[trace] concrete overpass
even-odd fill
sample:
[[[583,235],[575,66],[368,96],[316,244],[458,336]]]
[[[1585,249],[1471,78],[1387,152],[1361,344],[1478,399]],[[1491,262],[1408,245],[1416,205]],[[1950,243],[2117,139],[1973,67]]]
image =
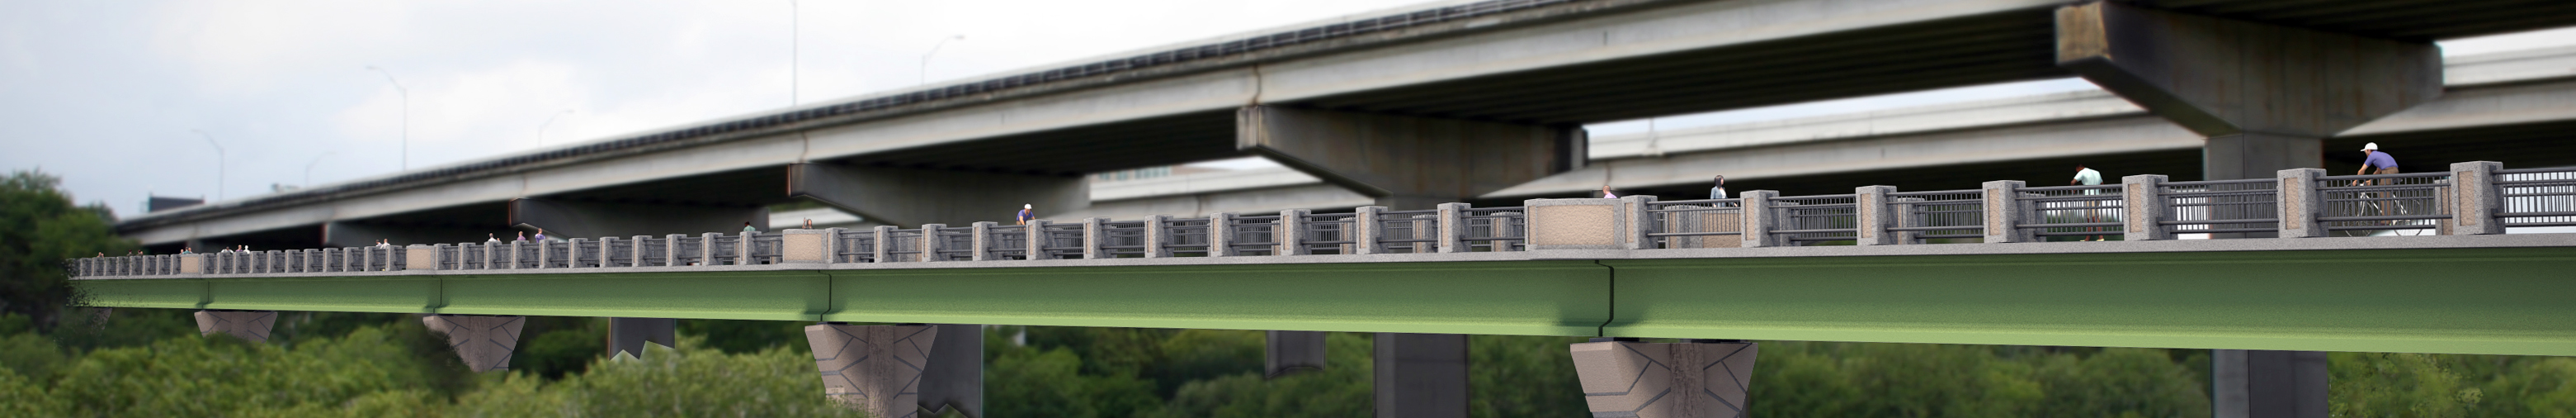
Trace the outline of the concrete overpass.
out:
[[[500,224],[611,218],[620,213],[653,213],[659,219],[566,226],[557,230],[634,230],[681,217],[712,226],[759,219],[758,208],[800,195],[894,222],[954,221],[962,210],[1042,200],[1042,210],[1070,213],[1088,204],[1073,174],[1253,154],[1278,157],[1297,169],[1385,204],[1477,198],[1584,165],[1576,124],[2076,74],[2061,67],[2058,1],[1926,0],[1893,2],[1600,0],[1452,3],[1418,12],[1345,19],[1031,70],[997,78],[822,104],[521,155],[137,217],[119,225],[125,233],[164,248],[189,240],[293,246],[390,238],[424,242],[468,239]],[[2499,1],[2367,1],[2319,8],[2295,2],[2148,2],[2145,7],[2269,25],[2288,25],[2407,42],[2575,24],[2564,4]],[[1354,155],[1390,155],[1405,160],[1458,153],[1464,143],[1397,126],[1436,126],[1518,135],[1512,146],[1476,145],[1492,152],[1452,162],[1407,161],[1432,173],[1346,162]],[[949,196],[947,204],[882,208],[871,195],[986,189],[996,196]],[[1391,142],[1364,143],[1315,129],[1381,129]],[[780,167],[810,161],[801,178]],[[2510,17],[2456,20],[2393,16]],[[1461,176],[1478,182],[1441,183]]]

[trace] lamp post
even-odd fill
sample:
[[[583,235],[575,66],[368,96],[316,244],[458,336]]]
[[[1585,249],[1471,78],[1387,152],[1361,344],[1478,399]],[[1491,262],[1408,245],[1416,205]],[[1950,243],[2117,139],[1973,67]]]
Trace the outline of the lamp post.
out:
[[[546,130],[555,119],[563,115],[574,113],[573,109],[564,109],[550,116],[540,127],[537,134],[537,141],[539,146],[542,147],[544,138],[543,137]]]
[[[399,170],[407,171],[408,152],[408,102],[407,89],[388,72],[375,66],[369,65],[366,69],[378,72],[386,77],[391,84],[396,88],[402,100],[401,155]]]
[[[926,72],[927,64],[932,56],[947,42],[953,40],[964,40],[963,34],[959,34],[947,38],[943,38],[938,42],[927,52],[922,57],[920,63],[920,84],[926,85]]]
[[[324,158],[332,154],[332,152],[327,152],[317,156],[310,162],[308,164],[304,171],[304,187],[310,188],[310,174],[314,167]]]
[[[209,134],[197,129],[191,129],[191,132],[198,133],[211,145],[213,145],[218,152],[218,161],[219,165],[218,176],[218,191],[215,201],[221,201],[224,195],[225,173],[227,170],[224,160],[226,159],[224,148],[217,142]]]

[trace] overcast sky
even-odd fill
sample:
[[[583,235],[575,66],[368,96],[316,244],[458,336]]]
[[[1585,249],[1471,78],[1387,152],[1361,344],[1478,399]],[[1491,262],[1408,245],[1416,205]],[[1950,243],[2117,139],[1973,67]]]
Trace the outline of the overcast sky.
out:
[[[789,1],[260,1],[96,2],[0,0],[0,169],[39,168],[58,175],[82,202],[105,201],[124,215],[136,214],[146,194],[216,197],[218,164],[210,137],[227,153],[223,197],[237,198],[269,192],[270,184],[303,184],[324,183],[390,174],[403,167],[404,93],[387,80],[387,72],[409,91],[409,168],[430,167],[789,106],[791,69],[796,69],[794,96],[808,103],[914,86],[923,81],[922,55],[939,45],[925,72],[935,82],[1399,6],[1402,2],[1345,0],[1233,0],[941,1],[809,0],[797,4],[797,65],[791,66]],[[1663,120],[1661,128],[2091,88],[2079,80],[2059,80]],[[2527,37],[2496,49],[2576,37],[2576,31]],[[1599,125],[1604,134],[1643,129],[1641,122]]]

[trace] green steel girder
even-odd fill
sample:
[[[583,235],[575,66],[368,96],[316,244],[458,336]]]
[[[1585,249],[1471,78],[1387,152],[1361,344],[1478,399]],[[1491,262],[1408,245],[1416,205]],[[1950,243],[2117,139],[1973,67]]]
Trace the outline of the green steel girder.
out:
[[[423,274],[357,277],[76,280],[90,305],[113,307],[737,319],[1590,336],[2549,355],[2576,354],[2576,247],[2522,248],[1570,260],[1321,264],[1260,264],[523,274]]]

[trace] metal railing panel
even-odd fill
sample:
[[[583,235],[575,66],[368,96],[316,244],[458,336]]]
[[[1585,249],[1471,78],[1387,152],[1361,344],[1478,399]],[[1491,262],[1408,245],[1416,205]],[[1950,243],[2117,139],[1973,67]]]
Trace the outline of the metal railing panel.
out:
[[[1439,215],[1437,210],[1409,210],[1407,211],[1387,211],[1379,213],[1377,217],[1379,232],[1376,243],[1383,252],[1392,254],[1409,253],[1435,253],[1439,251]]]
[[[1651,227],[1646,235],[1651,244],[1647,248],[1733,248],[1742,246],[1743,222],[1741,199],[1708,199],[1704,200],[1661,201],[1647,202],[1645,219]]]
[[[1277,255],[1279,215],[1240,215],[1231,218],[1225,227],[1229,229],[1231,240],[1225,244],[1233,254],[1254,256],[1265,255]]]
[[[1461,240],[1469,252],[1526,251],[1528,225],[1526,207],[1494,207],[1490,208],[1471,208],[1462,212],[1461,219],[1464,236]]]
[[[1983,190],[1957,190],[1890,193],[1884,210],[1894,215],[1895,223],[1888,231],[1896,235],[1901,244],[1927,244],[1942,240],[1982,239],[1984,232],[1985,199]]]
[[[2452,216],[2452,197],[2450,173],[2386,174],[2318,177],[2316,187],[2323,203],[2318,220],[2322,221],[2328,231],[2354,231],[2340,235],[2368,235],[2364,231],[2399,230],[2408,235],[2429,234],[2446,227]]]
[[[2538,169],[2498,170],[2495,181],[2500,193],[2500,205],[2496,211],[2497,221],[2508,227],[2576,226],[2576,168],[2546,168]]]
[[[1835,195],[1793,196],[1772,198],[1770,202],[1772,213],[1756,215],[1770,217],[1778,222],[1771,233],[1795,245],[1811,245],[1834,241],[1851,241],[1857,238],[1857,209],[1855,196],[1848,194]]]

